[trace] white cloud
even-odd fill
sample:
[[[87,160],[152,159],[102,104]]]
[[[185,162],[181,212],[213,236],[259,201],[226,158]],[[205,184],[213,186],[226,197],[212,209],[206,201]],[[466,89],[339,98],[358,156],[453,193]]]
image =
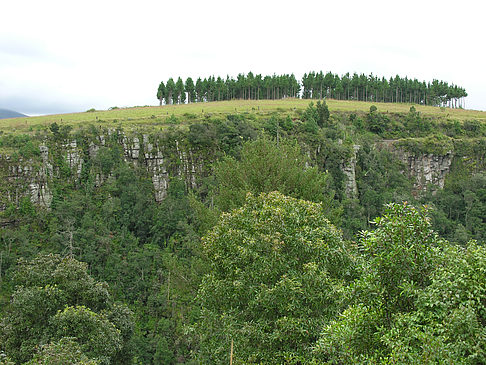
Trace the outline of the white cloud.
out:
[[[387,77],[398,74],[423,80],[441,79],[461,85],[469,92],[468,107],[486,110],[486,79],[483,67],[486,52],[482,46],[484,5],[475,1],[411,1],[399,3],[388,1],[345,1],[339,2],[302,0],[298,2],[274,1],[137,1],[28,1],[19,1],[2,4],[3,21],[0,25],[0,107],[10,107],[14,99],[22,112],[41,113],[118,106],[156,104],[155,94],[158,83],[171,77],[222,75],[251,71],[264,74],[293,72],[298,76],[311,70],[372,73]]]

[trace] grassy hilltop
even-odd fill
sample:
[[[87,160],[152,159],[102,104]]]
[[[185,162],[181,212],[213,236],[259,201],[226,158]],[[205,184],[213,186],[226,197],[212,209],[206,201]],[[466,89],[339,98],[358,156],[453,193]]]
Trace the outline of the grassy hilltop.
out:
[[[275,112],[294,112],[303,111],[312,100],[294,99],[290,98],[278,100],[240,100],[172,105],[123,108],[104,111],[90,111],[86,112],[6,119],[0,121],[0,132],[7,134],[23,134],[43,130],[54,122],[60,125],[70,125],[75,128],[82,125],[89,124],[102,125],[108,127],[122,127],[127,130],[145,128],[160,127],[169,124],[171,115],[179,117],[181,122],[192,122],[214,115],[225,115],[239,113],[252,113],[257,117],[265,117]],[[412,105],[424,116],[429,116],[439,119],[450,119],[462,121],[471,120],[486,121],[486,112],[481,111],[417,105],[406,103],[399,104],[395,103],[377,103],[358,101],[327,100],[327,104],[331,112],[367,113],[371,105],[375,105],[381,113],[407,113]]]

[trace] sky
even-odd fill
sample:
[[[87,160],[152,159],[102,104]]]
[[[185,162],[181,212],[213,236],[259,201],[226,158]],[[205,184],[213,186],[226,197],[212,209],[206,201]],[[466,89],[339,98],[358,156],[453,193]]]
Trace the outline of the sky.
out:
[[[80,1],[62,0],[17,0],[2,2],[0,29],[0,107],[32,115],[77,112],[92,108],[101,109],[158,104],[156,92],[159,83],[173,77],[235,76],[239,73],[271,74],[294,73],[298,79],[308,71],[329,71],[340,74],[356,72],[388,77],[397,75],[428,81],[438,79],[464,87],[468,93],[466,108],[486,110],[486,49],[484,45],[486,4],[481,1],[417,0],[397,1],[325,1],[209,0],[159,1],[89,0]]]

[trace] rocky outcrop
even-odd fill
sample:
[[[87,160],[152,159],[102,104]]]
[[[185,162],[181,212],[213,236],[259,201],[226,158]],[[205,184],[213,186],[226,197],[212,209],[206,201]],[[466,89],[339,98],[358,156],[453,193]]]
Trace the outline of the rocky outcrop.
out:
[[[53,167],[49,160],[49,151],[46,145],[41,145],[39,148],[40,150],[42,162],[37,172],[34,177],[34,179],[30,179],[30,185],[29,183],[31,201],[43,207],[49,207],[51,204],[53,196],[49,187],[48,184],[49,177],[53,175]],[[31,167],[32,170],[32,164]]]
[[[156,201],[161,201],[166,197],[171,177],[179,177],[184,179],[188,188],[194,189],[198,187],[200,177],[205,176],[205,167],[210,166],[212,161],[207,161],[208,156],[191,150],[186,144],[173,140],[172,147],[165,146],[163,139],[156,135],[140,134],[129,135],[119,131],[108,130],[82,145],[74,139],[58,144],[66,167],[71,171],[71,178],[74,183],[81,177],[82,171],[87,159],[95,160],[101,148],[118,143],[123,149],[123,158],[128,163],[141,168],[152,181],[154,189],[154,197]],[[20,197],[30,195],[31,201],[40,206],[49,207],[52,201],[52,195],[50,187],[54,178],[60,176],[60,168],[54,162],[47,143],[40,145],[40,158],[27,160],[19,159],[14,161],[8,156],[0,154],[0,175],[7,183],[3,184],[2,199],[0,203],[0,210],[5,209],[8,202],[19,202]],[[100,170],[95,172],[95,185],[100,186],[111,175]]]
[[[377,148],[384,148],[391,152],[395,157],[403,163],[404,167],[404,173],[413,180],[413,195],[419,195],[428,191],[435,192],[436,190],[444,188],[445,181],[450,169],[454,155],[451,150],[444,154],[419,153],[415,154],[396,146],[394,142],[389,140],[375,144]],[[354,145],[351,157],[343,162],[340,167],[345,177],[344,186],[346,197],[353,199],[358,197],[358,192],[356,180],[356,175],[357,153],[360,149],[360,145]]]
[[[453,151],[446,151],[443,153],[411,152],[400,145],[400,141],[392,140],[384,140],[376,144],[377,148],[388,150],[399,160],[404,164],[404,173],[413,180],[413,191],[414,195],[419,195],[429,191],[433,192],[444,187],[445,180],[450,170],[454,155]]]
[[[1,186],[1,190],[0,210],[4,210],[9,202],[14,202],[18,204],[21,198],[25,196],[30,196],[30,200],[35,204],[44,207],[49,207],[52,201],[52,193],[48,183],[49,178],[53,173],[52,165],[49,160],[49,152],[46,146],[42,145],[39,147],[40,153],[40,160],[31,159],[25,160],[21,158],[15,160],[7,155],[0,155],[0,177],[4,183]]]
[[[183,140],[178,141],[168,139],[162,135],[134,133],[130,134],[115,130],[100,131],[98,135],[94,133],[82,137],[61,142],[46,141],[39,147],[40,155],[35,159],[13,159],[5,155],[0,155],[0,179],[6,181],[1,188],[0,210],[5,208],[8,202],[18,202],[22,196],[30,196],[31,201],[40,206],[49,207],[52,201],[52,183],[55,178],[61,176],[60,160],[64,161],[63,166],[70,170],[70,178],[74,184],[80,179],[84,168],[94,169],[95,184],[98,186],[104,183],[111,173],[99,166],[103,162],[93,163],[102,149],[117,147],[123,149],[123,158],[126,162],[135,166],[153,182],[155,200],[160,202],[166,197],[171,178],[176,177],[182,178],[189,189],[194,189],[201,185],[201,178],[210,175],[212,162],[216,159],[215,152],[207,149],[194,150]],[[405,173],[414,181],[414,192],[417,196],[426,191],[434,191],[443,187],[454,156],[452,151],[443,154],[413,153],[402,148],[394,141],[383,141],[376,144],[376,148],[385,148],[395,155],[403,164]],[[348,156],[341,162],[340,167],[344,175],[344,192],[348,198],[354,199],[358,197],[356,174],[357,156],[360,146],[354,145]],[[315,154],[319,155],[319,147]],[[307,151],[310,157],[312,151]]]
[[[438,189],[443,189],[446,177],[449,172],[453,157],[453,153],[449,152],[444,155],[424,154],[415,155],[404,151],[399,151],[395,154],[404,164],[406,168],[406,172],[414,181],[414,189],[415,193],[425,192],[430,190],[434,191]]]
[[[356,173],[357,153],[361,147],[358,145],[353,145],[353,151],[351,156],[348,160],[344,161],[341,166],[341,170],[345,176],[345,194],[347,198],[356,199],[358,196],[358,190],[356,180]]]

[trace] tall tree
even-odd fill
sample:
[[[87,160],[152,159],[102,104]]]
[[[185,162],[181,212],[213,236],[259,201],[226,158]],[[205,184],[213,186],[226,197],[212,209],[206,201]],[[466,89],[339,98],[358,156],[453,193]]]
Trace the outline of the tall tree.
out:
[[[186,97],[184,83],[181,77],[179,77],[176,83],[176,88],[175,86],[176,91],[175,95],[176,95],[174,99],[174,103],[180,103],[184,104],[185,103]]]
[[[286,197],[277,192],[255,196],[249,195],[244,206],[224,216],[220,222],[203,240],[204,251],[210,266],[209,274],[202,280],[197,299],[202,310],[199,321],[195,327],[200,335],[201,347],[199,360],[203,363],[224,363],[229,361],[230,342],[234,342],[235,358],[242,363],[310,363],[312,355],[309,350],[323,327],[339,311],[340,293],[343,283],[353,277],[352,258],[338,230],[326,219],[321,205]]]
[[[166,88],[164,82],[161,82],[159,85],[157,92],[157,99],[159,100],[160,104],[161,107],[166,96]]]
[[[133,329],[132,316],[128,308],[114,304],[110,297],[106,283],[96,282],[87,272],[87,265],[72,258],[63,258],[57,255],[41,255],[30,261],[21,260],[15,276],[16,290],[1,322],[0,337],[10,357],[18,362],[24,362],[32,358],[38,346],[50,342],[55,343],[65,338],[75,338],[83,353],[92,358],[96,358],[105,364],[128,364],[131,360],[128,347]]]
[[[192,78],[190,77],[189,76],[186,80],[185,87],[185,92],[187,93],[188,99],[188,103],[191,103],[196,101],[196,95],[195,86]]]
[[[176,92],[176,86],[174,81],[173,78],[171,78],[167,81],[166,88],[166,92],[165,96],[166,104],[168,105],[173,103],[174,99],[174,95]]]

